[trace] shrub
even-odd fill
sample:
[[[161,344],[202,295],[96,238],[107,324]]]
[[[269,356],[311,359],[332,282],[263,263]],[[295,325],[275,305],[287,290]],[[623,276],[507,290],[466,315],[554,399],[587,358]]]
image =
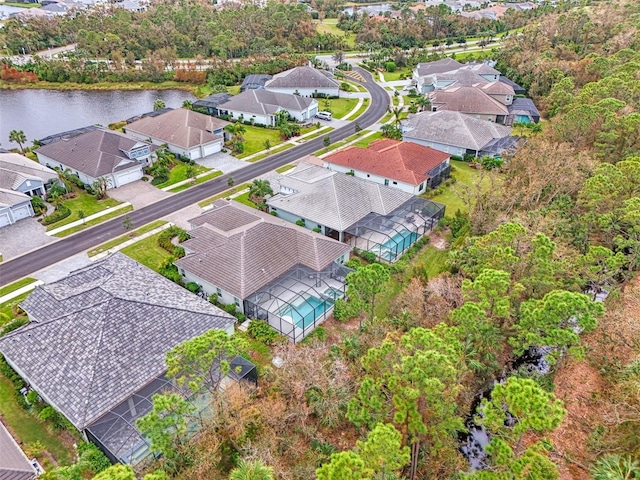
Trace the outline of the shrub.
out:
[[[78,447],[78,453],[81,465],[95,473],[98,473],[110,467],[111,463],[101,450],[96,445],[86,442],[88,443],[81,443]]]
[[[224,306],[224,310],[228,313],[233,315],[235,314],[237,309],[236,305],[232,303],[233,304],[228,304]]]
[[[160,274],[172,281],[178,284],[182,285],[182,278],[177,267],[173,263],[176,258],[170,257],[158,270]]]
[[[356,257],[351,257],[344,265],[348,268],[350,268],[356,270],[362,266],[362,263],[360,259]]]
[[[185,284],[185,288],[191,292],[193,293],[197,293],[201,290],[201,286],[195,282],[189,282]]]
[[[62,429],[66,427],[67,420],[57,411],[51,406],[46,406],[41,410],[39,414],[39,418],[44,421],[51,423],[55,429]]]
[[[296,223],[296,225],[303,227],[305,226],[305,220],[303,219],[300,219],[294,223]]]
[[[71,210],[65,206],[61,205],[50,215],[46,216],[42,219],[41,223],[46,226],[57,222],[71,215]]]
[[[397,67],[394,61],[389,61],[385,63],[385,70],[388,72],[395,72]]]
[[[47,208],[44,202],[41,197],[35,196],[31,198],[31,204],[36,215],[40,215],[46,213]]]
[[[335,303],[333,313],[335,319],[341,321],[347,321],[356,316],[359,312],[356,307],[352,303],[348,302],[343,299],[338,299]]]
[[[322,232],[321,231],[321,228],[319,227],[315,227],[313,230],[313,232],[318,233]]]
[[[450,158],[452,160],[461,161],[464,159],[461,156],[457,155],[451,155]]]
[[[148,182],[149,180],[150,179],[146,176],[142,176],[141,179],[143,181]]]
[[[375,253],[365,250],[360,250],[359,249],[358,254],[361,258],[370,263],[373,263],[377,261],[377,257]]]
[[[6,324],[4,326],[0,331],[0,337],[7,334],[16,329],[28,323],[29,321],[27,317],[19,317],[15,318]]]
[[[158,245],[165,250],[178,258],[182,258],[185,254],[184,248],[173,244],[172,239],[176,236],[180,242],[182,242],[190,238],[189,234],[184,230],[176,226],[171,226],[163,231],[158,238]]]
[[[275,330],[265,322],[260,320],[252,320],[249,324],[247,331],[248,334],[253,338],[268,345],[274,345],[276,342],[279,336],[278,332]]]
[[[26,397],[27,401],[31,404],[34,404],[38,402],[39,397],[37,392],[33,390],[29,391]]]
[[[9,366],[2,354],[0,354],[0,373],[11,381],[18,390],[24,387],[24,382],[20,376]]]
[[[319,340],[321,342],[325,342],[327,338],[327,334],[325,328],[322,326],[318,326],[315,330],[305,337],[304,341],[307,342],[312,340],[315,339]]]
[[[475,155],[467,153],[465,155],[464,153],[462,160],[465,162],[471,162],[475,161]]]

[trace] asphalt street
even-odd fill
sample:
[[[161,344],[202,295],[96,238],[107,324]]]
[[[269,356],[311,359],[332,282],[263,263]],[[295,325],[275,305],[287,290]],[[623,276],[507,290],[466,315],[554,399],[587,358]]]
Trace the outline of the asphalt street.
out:
[[[272,156],[243,168],[198,185],[168,198],[129,213],[134,229],[228,189],[227,178],[232,175],[236,185],[246,182],[306,155],[310,154],[323,148],[323,135],[298,146]],[[0,264],[0,285],[5,285],[105,242],[126,233],[121,218],[115,218],[54,242],[21,256]],[[355,68],[367,81],[361,84],[369,91],[371,98],[369,109],[355,121],[348,125],[327,133],[333,143],[354,134],[354,125],[356,121],[363,129],[372,125],[386,113],[390,100],[388,93],[380,86],[374,82],[370,73],[362,69]]]

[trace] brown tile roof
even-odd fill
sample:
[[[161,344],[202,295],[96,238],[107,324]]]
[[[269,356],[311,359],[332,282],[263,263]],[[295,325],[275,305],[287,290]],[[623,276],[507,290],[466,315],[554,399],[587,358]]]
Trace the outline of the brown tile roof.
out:
[[[508,115],[508,108],[476,87],[470,86],[462,86],[458,87],[454,86],[441,90],[436,90],[430,94],[431,103],[438,110],[448,110],[471,114],[500,115]]]
[[[36,150],[37,156],[41,154],[74,170],[95,178],[108,174],[127,169],[140,164],[137,160],[130,159],[122,152],[131,150],[135,145],[150,145],[146,142],[134,139],[118,132],[108,130],[98,129],[68,139],[64,139],[42,146]]]
[[[234,202],[219,200],[213,204],[214,209],[189,221],[194,228],[190,231],[191,238],[182,244],[189,253],[174,264],[241,299],[245,298],[271,282],[298,264],[320,271],[350,250],[349,246],[304,228]]]
[[[387,178],[400,181],[414,185],[418,185],[428,179],[427,173],[448,159],[450,155],[446,153],[410,142],[403,142],[387,139],[374,141],[367,149],[352,146],[324,158],[325,162],[331,163],[381,176]]]
[[[509,85],[500,81],[488,83],[480,87],[484,92],[490,95],[492,94],[509,95],[515,95],[514,89]]]
[[[190,148],[222,139],[222,135],[212,133],[223,128],[230,123],[220,119],[183,108],[179,108],[155,117],[145,117],[125,126],[125,131],[130,131],[185,148]]]

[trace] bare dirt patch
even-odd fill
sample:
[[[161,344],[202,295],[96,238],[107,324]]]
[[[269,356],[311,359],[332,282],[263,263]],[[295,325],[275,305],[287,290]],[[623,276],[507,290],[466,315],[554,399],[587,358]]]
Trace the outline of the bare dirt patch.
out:
[[[446,250],[448,247],[448,243],[443,236],[435,234],[430,235],[430,244],[439,250]]]

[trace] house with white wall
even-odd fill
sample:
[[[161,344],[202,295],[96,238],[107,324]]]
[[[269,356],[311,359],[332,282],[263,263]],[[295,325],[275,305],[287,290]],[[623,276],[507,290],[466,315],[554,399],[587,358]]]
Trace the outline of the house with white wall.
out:
[[[196,160],[221,151],[224,144],[224,128],[229,122],[184,108],[180,108],[168,111],[160,115],[144,117],[124,126],[125,133],[136,139],[149,142],[159,146],[166,144],[169,151],[173,153],[192,160]]]
[[[305,122],[313,118],[318,111],[318,102],[313,98],[261,89],[248,89],[243,92],[231,98],[217,107],[220,115],[227,115],[234,120],[247,121],[268,126],[276,126],[276,113],[285,111],[298,122]]]
[[[322,96],[339,97],[340,87],[339,82],[335,80],[330,72],[324,70],[320,70],[309,66],[301,66],[277,74],[271,79],[266,82],[264,88],[268,90],[276,92],[294,94],[306,97]]]
[[[133,138],[119,132],[103,129],[99,129],[68,138],[64,138],[40,147],[35,150],[39,163],[50,168],[58,168],[64,171],[68,170],[73,174],[77,175],[84,184],[92,185],[99,177],[107,179],[107,188],[116,188],[142,178],[144,168],[154,161],[155,157],[154,151],[155,147],[146,141]]]

